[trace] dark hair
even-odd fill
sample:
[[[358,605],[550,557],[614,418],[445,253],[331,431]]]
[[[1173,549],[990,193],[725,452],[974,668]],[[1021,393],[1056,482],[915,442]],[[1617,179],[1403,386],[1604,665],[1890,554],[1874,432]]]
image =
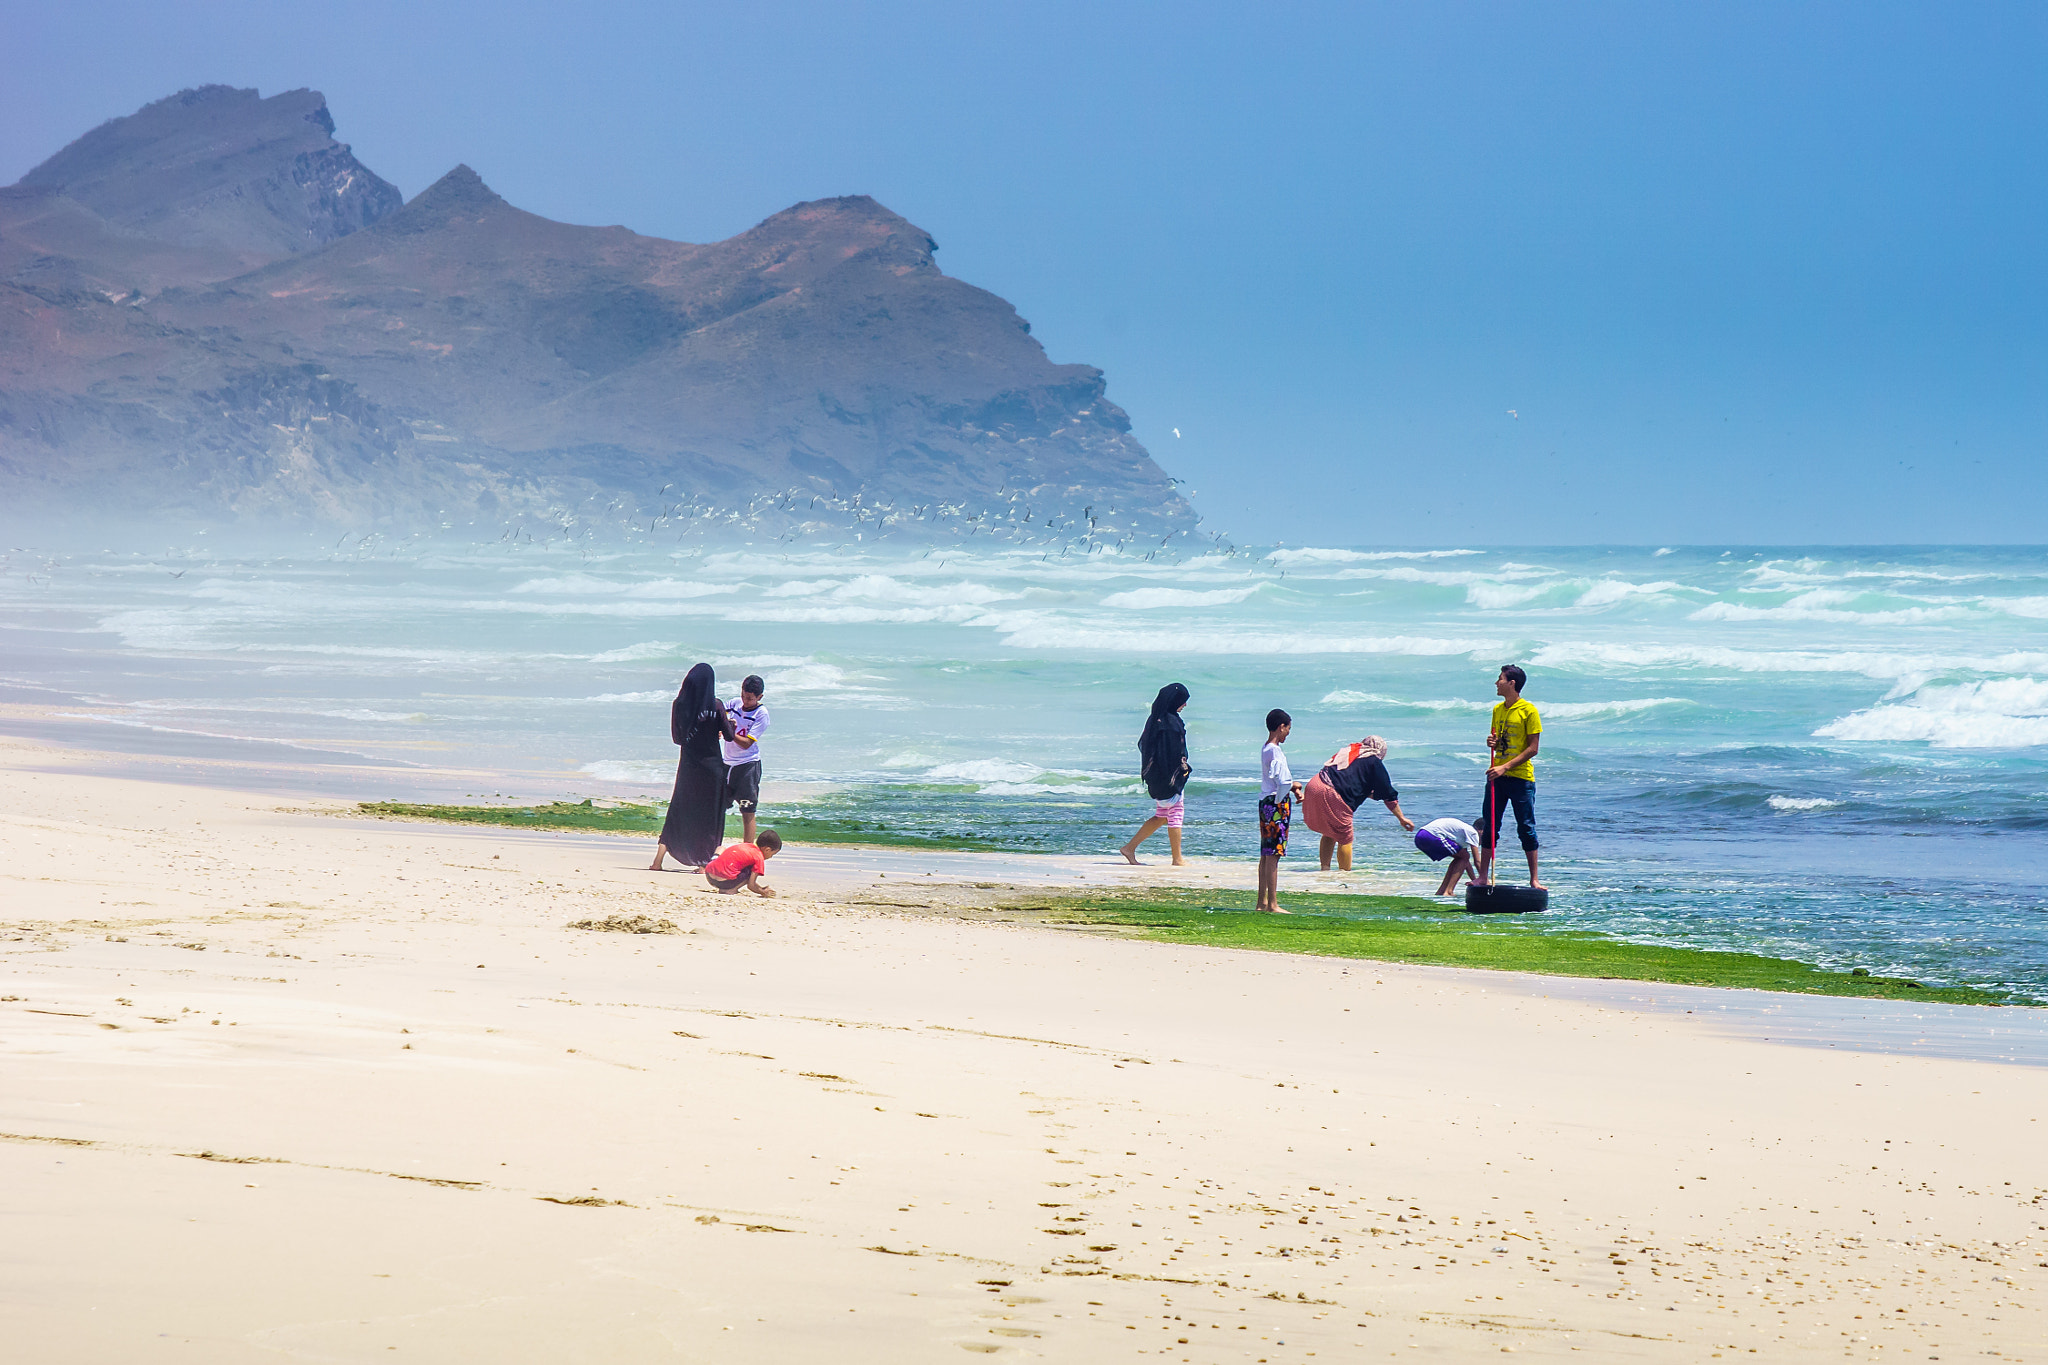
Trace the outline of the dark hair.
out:
[[[757,847],[769,852],[780,851],[783,846],[783,842],[777,831],[772,828],[767,828],[758,831],[755,842]]]
[[[1525,689],[1527,676],[1524,670],[1519,666],[1513,664],[1503,665],[1500,671],[1501,675],[1507,677],[1515,686],[1518,693]]]
[[[765,696],[765,683],[759,675],[750,674],[742,682],[742,691],[758,696]]]
[[[1291,716],[1284,710],[1277,707],[1267,713],[1266,724],[1269,733],[1277,730],[1285,725],[1291,724]]]

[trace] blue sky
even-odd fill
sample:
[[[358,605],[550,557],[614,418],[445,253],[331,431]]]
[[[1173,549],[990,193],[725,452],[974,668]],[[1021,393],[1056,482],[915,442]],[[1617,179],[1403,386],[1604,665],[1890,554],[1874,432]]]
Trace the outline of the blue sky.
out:
[[[723,238],[800,199],[868,192],[935,235],[944,269],[1015,302],[1055,360],[1098,364],[1160,463],[1188,479],[1210,524],[1263,543],[1782,543],[2048,540],[2048,7],[2037,4],[1738,3],[1086,4],[556,4],[14,3],[0,50],[0,184],[95,124],[190,84],[322,89],[346,142],[409,195],[464,161],[515,204],[552,217],[698,241]]]

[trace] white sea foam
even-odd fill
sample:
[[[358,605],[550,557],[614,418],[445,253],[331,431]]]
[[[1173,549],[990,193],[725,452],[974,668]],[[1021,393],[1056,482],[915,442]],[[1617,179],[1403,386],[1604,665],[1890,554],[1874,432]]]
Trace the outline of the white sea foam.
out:
[[[1978,614],[1966,605],[1927,605],[1904,608],[1848,609],[1848,604],[1863,600],[1866,595],[1839,589],[1814,589],[1775,607],[1756,607],[1730,602],[1711,602],[1692,613],[1690,619],[1701,621],[1791,621],[1875,625],[1911,625],[1965,619]]]
[[[1768,798],[1767,804],[1773,809],[1782,812],[1803,812],[1834,808],[1840,806],[1842,802],[1825,798],[1797,798],[1774,794]]]
[[[672,760],[666,762],[651,760],[598,760],[583,764],[578,770],[601,781],[632,785],[666,787],[674,780],[676,763]]]
[[[1438,570],[1425,570],[1406,565],[1390,567],[1350,568],[1341,570],[1331,576],[1337,579],[1352,580],[1363,579],[1418,583],[1439,586],[1464,586],[1476,584],[1496,584],[1504,580],[1524,579],[1545,575],[1547,571],[1528,566],[1505,566],[1494,572]]]
[[[1674,547],[1661,547],[1653,552],[1653,557],[1663,557],[1675,553]]]
[[[1530,657],[1531,666],[1576,669],[1723,670],[1747,673],[1789,673],[1856,674],[1886,681],[1923,680],[1952,672],[2007,674],[2048,670],[2048,652],[2014,652],[1992,655],[1895,653],[1859,650],[1756,650],[1715,646],[1634,644],[1571,640],[1540,646]]]
[[[1927,742],[1937,748],[1987,748],[2028,747],[2048,744],[2048,717],[2023,717],[1936,711],[1910,705],[1884,705],[1835,720],[1813,732],[1816,737],[1856,741]]]
[[[1539,705],[1539,713],[1546,717],[1580,720],[1610,718],[1639,714],[1653,709],[1671,707],[1689,707],[1697,704],[1689,699],[1677,697],[1657,697],[1595,702],[1547,702]]]
[[[647,641],[588,656],[590,663],[625,663],[644,662],[677,656],[684,646],[675,642]]]
[[[1924,741],[1943,748],[2027,747],[2048,743],[2048,682],[2029,677],[2011,677],[1966,683],[1921,686],[1907,701],[1883,704],[1833,721],[1814,732],[1819,737],[1868,741]]]
[[[672,694],[666,691],[641,691],[621,693],[605,693],[575,700],[575,704],[595,704],[599,705],[618,704],[648,704],[666,702],[672,700]]]
[[[1438,711],[1490,711],[1492,702],[1463,699],[1440,699],[1408,700],[1372,693],[1338,688],[1321,697],[1321,704],[1344,707],[1400,707]]]
[[[967,580],[945,583],[907,583],[892,575],[862,574],[832,589],[830,595],[836,599],[890,602],[922,605],[940,601],[950,604],[983,605],[1014,598],[1017,593],[999,589],[982,582]]]
[[[1347,708],[1378,707],[1406,708],[1439,712],[1491,712],[1494,701],[1455,698],[1406,700],[1373,693],[1341,689],[1329,692],[1321,700],[1322,704]],[[1544,717],[1579,720],[1610,718],[1638,714],[1655,708],[1696,705],[1689,698],[1660,697],[1594,702],[1543,702],[1538,708]]]
[[[1130,590],[1113,594],[1102,600],[1102,606],[1142,609],[1225,605],[1245,601],[1265,585],[1254,585],[1249,587],[1206,590],[1191,590],[1153,587]]]
[[[1490,581],[1473,582],[1467,587],[1466,599],[1469,604],[1484,610],[1503,610],[1523,605],[1539,597],[1549,589],[1543,586],[1526,586],[1508,585]]]
[[[1976,570],[1958,571],[1898,565],[1859,567],[1842,566],[1833,572],[1821,572],[1827,561],[1802,560],[1793,562],[1771,561],[1742,570],[1743,576],[1750,578],[1757,590],[1772,591],[1850,582],[1877,582],[1895,584],[1931,583],[2010,582],[2048,577],[2048,573],[2027,571],[2006,567],[1995,573]]]
[[[1247,655],[1374,654],[1434,656],[1496,652],[1505,647],[1500,640],[1419,636],[1349,636],[1335,626],[1326,631],[1287,633],[1258,629],[1202,631],[1164,624],[1151,629],[1084,626],[1065,618],[1037,619],[1011,627],[1005,634],[1005,643],[1015,648],[1053,650],[1079,649],[1130,652],[1150,657],[1165,652],[1189,655]]]
[[[1266,556],[1267,561],[1284,566],[1410,559],[1422,560],[1480,555],[1483,551],[1470,549],[1379,551],[1362,551],[1339,549],[1298,548],[1275,550]]]
[[[928,781],[943,783],[1024,782],[1041,776],[1046,770],[1030,763],[999,759],[979,759],[937,764],[921,776]]]
[[[974,785],[982,795],[1026,795],[1071,794],[1081,791],[1098,794],[1136,788],[1128,774],[1078,769],[1046,769],[1027,762],[999,759],[980,759],[939,763],[920,776],[922,781],[938,784]]]
[[[1638,596],[1657,596],[1680,592],[1699,592],[1705,590],[1670,581],[1660,581],[1639,584],[1620,579],[1603,579],[1590,586],[1577,600],[1575,605],[1581,607],[1593,607],[1609,605]]]
[[[73,713],[53,712],[56,718],[100,723],[163,734],[241,742],[267,744],[302,750],[336,752],[323,745],[270,736],[241,735],[157,724],[130,717],[88,713]]]
[[[733,592],[732,584],[664,578],[624,583],[585,574],[572,574],[563,576],[528,580],[508,589],[508,593],[667,599],[712,596]]]

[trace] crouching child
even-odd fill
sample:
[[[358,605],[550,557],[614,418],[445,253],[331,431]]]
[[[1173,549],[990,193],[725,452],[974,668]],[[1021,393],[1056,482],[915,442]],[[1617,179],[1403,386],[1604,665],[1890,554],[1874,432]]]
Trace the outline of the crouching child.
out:
[[[712,888],[722,894],[734,894],[743,888],[763,897],[773,898],[777,893],[761,880],[767,861],[781,851],[783,844],[778,832],[771,828],[760,830],[755,842],[736,842],[720,851],[703,870]]]
[[[1455,818],[1446,817],[1429,823],[1416,831],[1414,837],[1415,846],[1433,861],[1451,860],[1436,894],[1440,897],[1453,895],[1460,879],[1470,875],[1475,883],[1480,880],[1474,870],[1474,854],[1479,836],[1475,827]]]

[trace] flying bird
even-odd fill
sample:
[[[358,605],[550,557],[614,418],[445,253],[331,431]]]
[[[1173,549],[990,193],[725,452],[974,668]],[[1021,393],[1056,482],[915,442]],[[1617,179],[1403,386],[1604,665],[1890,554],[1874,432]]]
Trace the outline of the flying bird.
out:
[[[1180,438],[1181,434],[1177,427],[1172,429],[1174,437]]]
[[[1509,409],[1506,414],[1519,421],[1519,415],[1517,410]]]

